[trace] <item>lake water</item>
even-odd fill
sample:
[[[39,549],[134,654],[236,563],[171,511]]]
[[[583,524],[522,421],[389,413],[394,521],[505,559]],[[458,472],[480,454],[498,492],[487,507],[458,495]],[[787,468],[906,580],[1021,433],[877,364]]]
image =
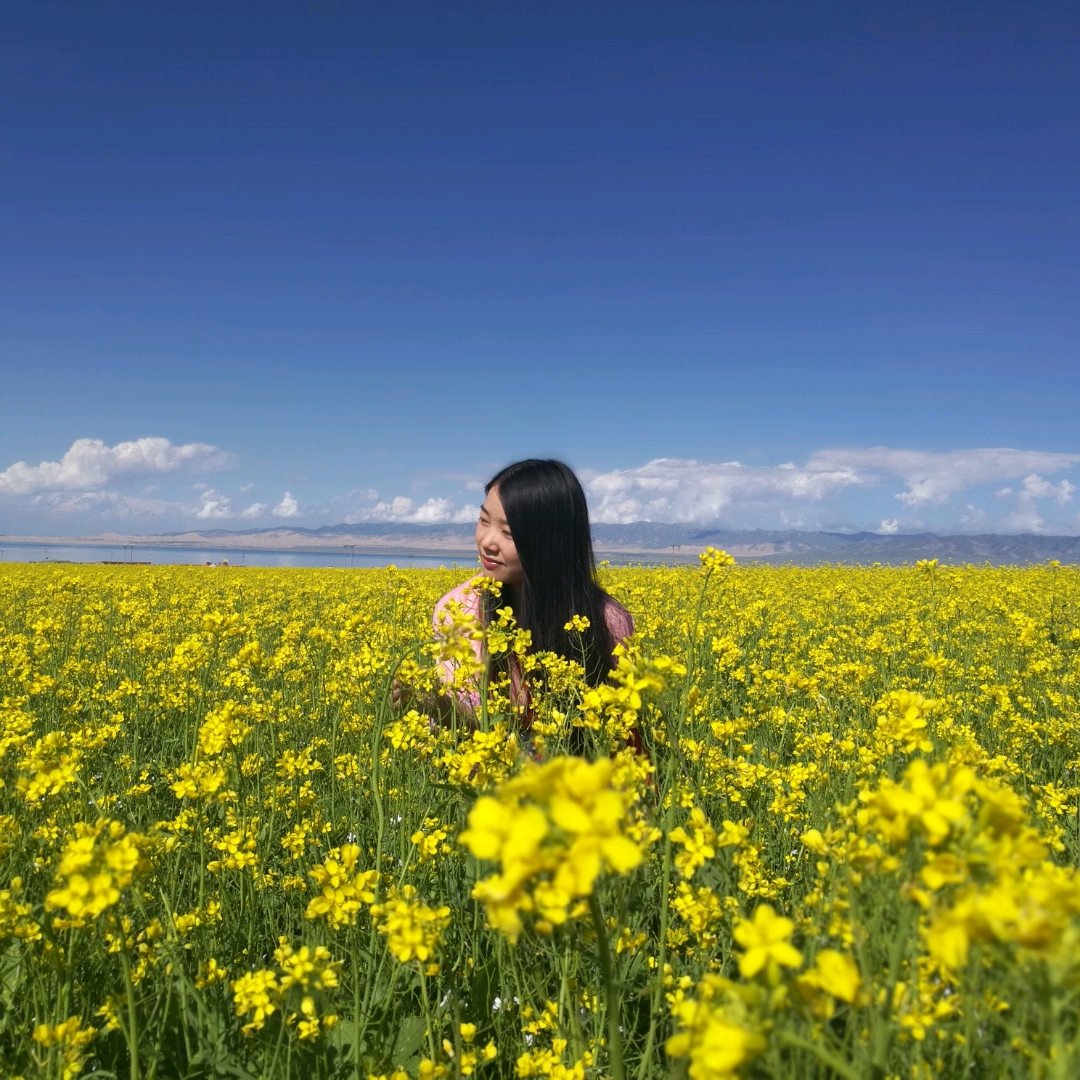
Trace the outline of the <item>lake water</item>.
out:
[[[431,568],[459,566],[465,570],[476,570],[476,562],[463,557],[388,555],[335,552],[302,553],[267,551],[240,551],[202,547],[141,547],[23,544],[6,542],[0,545],[0,561],[7,562],[61,563],[146,562],[156,565],[192,565],[217,564],[225,561],[234,566],[287,567],[383,567],[391,565],[400,567]]]

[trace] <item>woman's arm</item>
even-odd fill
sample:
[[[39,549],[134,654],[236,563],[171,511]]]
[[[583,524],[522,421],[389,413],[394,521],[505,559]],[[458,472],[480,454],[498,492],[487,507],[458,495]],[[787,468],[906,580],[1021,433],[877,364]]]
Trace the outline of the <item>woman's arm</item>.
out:
[[[479,706],[479,693],[455,686],[456,664],[452,659],[437,661],[436,670],[443,687],[443,691],[416,692],[394,680],[392,688],[392,704],[396,709],[413,708],[443,723],[449,722],[455,712],[471,720]],[[437,640],[446,636],[448,626],[453,620],[447,609],[452,602],[468,615],[479,618],[479,599],[466,582],[445,595],[436,604],[432,618],[432,631]],[[479,661],[481,654],[481,642],[473,642],[473,649]]]
[[[611,639],[613,647],[625,642],[635,631],[634,621],[628,610],[621,604],[613,598],[609,596],[605,602],[604,611],[605,620]]]

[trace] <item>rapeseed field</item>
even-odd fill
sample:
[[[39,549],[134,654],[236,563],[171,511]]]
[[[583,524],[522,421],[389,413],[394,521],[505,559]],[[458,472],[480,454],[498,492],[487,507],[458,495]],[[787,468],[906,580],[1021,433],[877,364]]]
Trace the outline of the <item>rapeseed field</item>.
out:
[[[430,626],[434,601],[466,576],[459,571],[0,566],[0,1071],[28,1077],[349,1077],[367,1080],[735,1078],[1075,1077],[1080,1074],[1080,880],[1077,876],[1080,646],[1080,571],[1073,569],[739,567],[711,550],[697,567],[604,569],[603,583],[635,616],[638,631],[608,683],[590,690],[575,663],[533,654],[507,611],[484,631],[459,612],[437,642]],[[450,660],[484,691],[475,723],[455,712],[431,722],[435,664]],[[528,732],[504,677],[486,682],[471,660],[478,634],[495,657],[516,651],[529,671]],[[407,704],[391,704],[394,679]]]

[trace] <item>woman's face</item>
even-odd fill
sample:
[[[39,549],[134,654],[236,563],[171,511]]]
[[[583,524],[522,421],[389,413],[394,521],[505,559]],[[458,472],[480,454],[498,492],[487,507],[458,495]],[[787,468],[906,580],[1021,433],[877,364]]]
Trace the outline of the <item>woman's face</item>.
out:
[[[517,586],[522,581],[523,573],[519,557],[505,515],[497,487],[493,487],[488,493],[481,508],[475,534],[478,551],[484,573],[489,577],[506,585]]]

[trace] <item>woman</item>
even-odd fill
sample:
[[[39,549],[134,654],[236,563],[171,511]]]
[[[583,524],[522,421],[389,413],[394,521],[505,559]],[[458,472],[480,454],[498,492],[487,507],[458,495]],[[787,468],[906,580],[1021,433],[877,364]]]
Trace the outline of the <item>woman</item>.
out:
[[[511,606],[518,626],[531,632],[531,651],[550,651],[583,664],[589,685],[600,683],[615,664],[613,649],[635,631],[629,612],[602,589],[596,580],[587,504],[581,485],[572,471],[560,461],[530,459],[505,467],[487,484],[475,535],[483,575],[502,584],[499,598],[463,583],[440,599],[432,620],[437,635],[445,624],[447,603],[454,601],[486,625],[499,607]],[[513,694],[528,716],[527,695],[514,655],[502,662],[508,665]],[[574,615],[586,617],[589,625],[581,631],[564,628]],[[440,676],[445,684],[453,683],[454,664],[447,662],[440,666]],[[482,654],[480,641],[473,644],[478,660],[492,666]],[[479,694],[470,694],[466,705],[476,708]]]

